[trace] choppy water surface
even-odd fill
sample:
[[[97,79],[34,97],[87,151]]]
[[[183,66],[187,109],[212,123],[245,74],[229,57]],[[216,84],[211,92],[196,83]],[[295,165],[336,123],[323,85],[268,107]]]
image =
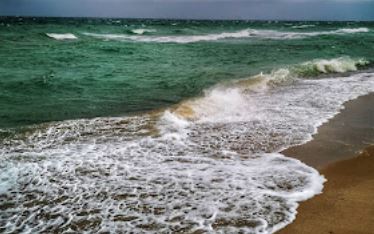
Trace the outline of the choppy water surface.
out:
[[[273,233],[294,220],[298,203],[322,191],[324,179],[317,171],[297,160],[285,157],[279,153],[282,149],[309,141],[318,126],[339,112],[345,102],[374,91],[374,75],[371,71],[374,47],[373,24],[367,23],[271,22],[154,21],[2,18],[0,22],[0,53],[7,56],[0,56],[0,233],[69,233],[73,232],[152,233]]]

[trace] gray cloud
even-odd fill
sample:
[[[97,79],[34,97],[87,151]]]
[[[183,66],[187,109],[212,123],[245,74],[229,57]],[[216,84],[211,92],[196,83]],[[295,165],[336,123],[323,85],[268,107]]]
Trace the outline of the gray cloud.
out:
[[[0,0],[0,15],[44,16],[70,16],[93,17],[114,17],[137,18],[172,18],[207,19],[262,19],[307,20],[374,20],[374,0],[66,0],[62,1],[58,0]]]

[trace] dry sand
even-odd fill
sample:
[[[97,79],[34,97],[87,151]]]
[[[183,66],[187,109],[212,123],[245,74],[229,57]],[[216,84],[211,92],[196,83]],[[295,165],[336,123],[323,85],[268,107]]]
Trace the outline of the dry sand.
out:
[[[298,215],[294,222],[278,233],[285,234],[374,234],[374,145],[374,130],[374,93],[347,103],[344,110],[333,119],[319,128],[319,132],[312,141],[304,145],[294,147],[282,152],[287,155],[297,158],[318,169],[328,180],[322,194],[302,203],[298,210]]]

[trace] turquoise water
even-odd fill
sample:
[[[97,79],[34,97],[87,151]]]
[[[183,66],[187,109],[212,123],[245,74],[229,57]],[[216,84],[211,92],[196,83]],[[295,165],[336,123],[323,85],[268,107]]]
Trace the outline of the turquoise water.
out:
[[[294,221],[299,203],[323,192],[324,177],[316,170],[295,159],[286,157],[280,153],[285,149],[311,140],[319,126],[340,112],[345,102],[374,91],[374,22],[256,22],[234,21],[180,21],[87,19],[0,18],[0,233],[237,233],[260,234],[274,233]]]
[[[124,114],[150,110],[172,105],[190,97],[200,95],[204,89],[223,81],[244,78],[263,72],[319,58],[333,58],[344,56],[374,60],[374,23],[274,22],[212,21],[103,20],[97,19],[59,19],[3,18],[0,21],[0,91],[0,127],[12,127],[57,120],[104,116],[120,116]],[[270,39],[265,36],[226,38],[209,40],[223,33],[234,33],[249,29],[258,30],[274,30],[273,34],[277,37],[277,32],[288,32],[301,33],[335,31],[344,28],[366,28],[371,31],[364,33],[321,35],[289,40],[280,38]],[[188,43],[163,43],[141,42],[142,37],[148,38],[166,36],[182,39],[192,35],[207,35],[207,40]],[[139,36],[139,40],[100,38],[86,35],[87,33],[102,34],[114,34],[126,36]],[[74,40],[57,40],[47,37],[46,33],[74,34],[78,39]],[[141,36],[131,31],[140,29],[150,30]],[[312,27],[297,27],[301,25],[315,25]]]

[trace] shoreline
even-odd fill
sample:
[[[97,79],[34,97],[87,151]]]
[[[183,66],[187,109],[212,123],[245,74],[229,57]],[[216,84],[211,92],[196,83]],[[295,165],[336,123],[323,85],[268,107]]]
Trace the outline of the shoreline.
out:
[[[356,99],[346,102],[343,109],[335,116],[327,122],[318,127],[318,132],[314,134],[312,140],[304,144],[291,147],[280,152],[288,157],[292,157],[300,160],[304,163],[317,169],[320,170],[333,163],[356,157],[360,153],[366,148],[374,144],[374,93],[372,93],[367,95],[361,96]]]
[[[374,200],[372,199],[374,190],[374,93],[372,93],[344,103],[344,108],[340,113],[318,128],[318,132],[314,135],[312,140],[302,145],[292,147],[283,151],[286,156],[296,158],[318,170],[327,180],[324,186],[323,193],[301,203],[298,209],[296,220],[276,233],[283,234],[296,234],[300,233],[307,234],[323,233],[332,234],[349,234],[353,233],[368,234],[374,230]]]

